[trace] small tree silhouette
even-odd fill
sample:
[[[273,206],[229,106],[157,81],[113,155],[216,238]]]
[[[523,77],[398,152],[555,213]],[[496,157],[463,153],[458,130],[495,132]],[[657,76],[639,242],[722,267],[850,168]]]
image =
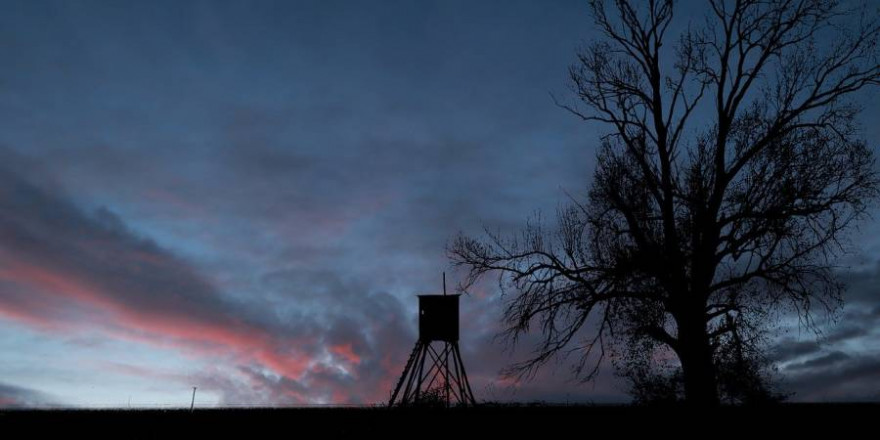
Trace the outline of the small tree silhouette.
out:
[[[424,408],[447,408],[447,402],[445,389],[441,387],[435,387],[424,391],[420,394],[418,399],[413,404],[413,406]]]

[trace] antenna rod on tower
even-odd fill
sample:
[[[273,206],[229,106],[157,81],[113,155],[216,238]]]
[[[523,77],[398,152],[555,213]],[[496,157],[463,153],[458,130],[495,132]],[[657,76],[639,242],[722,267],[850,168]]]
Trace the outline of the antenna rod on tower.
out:
[[[443,282],[443,293],[445,297],[446,295],[446,281],[445,270],[442,274]]]

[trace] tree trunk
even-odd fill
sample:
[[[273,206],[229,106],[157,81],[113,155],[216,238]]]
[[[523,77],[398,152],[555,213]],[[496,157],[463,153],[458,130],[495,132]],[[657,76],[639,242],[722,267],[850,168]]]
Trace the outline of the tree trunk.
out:
[[[700,315],[690,317],[679,328],[679,340],[678,355],[681,361],[686,403],[690,406],[706,407],[711,406],[717,406],[719,402],[717,376],[704,317]]]

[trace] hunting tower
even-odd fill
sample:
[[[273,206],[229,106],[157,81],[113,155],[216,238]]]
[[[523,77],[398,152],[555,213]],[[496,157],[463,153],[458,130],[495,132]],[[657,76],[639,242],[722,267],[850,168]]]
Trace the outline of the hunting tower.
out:
[[[445,295],[445,274],[444,277],[444,295],[419,295],[419,337],[390,399],[389,406],[413,406],[442,404],[448,407],[453,404],[462,406],[475,405],[475,400],[466,375],[459,348],[459,295]]]

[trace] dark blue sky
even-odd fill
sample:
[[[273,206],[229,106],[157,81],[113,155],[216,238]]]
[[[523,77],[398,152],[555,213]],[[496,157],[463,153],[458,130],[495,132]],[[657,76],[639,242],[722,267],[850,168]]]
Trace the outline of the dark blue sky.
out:
[[[448,1],[427,2],[1,1],[0,10],[0,286],[0,405],[57,403],[69,405],[187,404],[191,386],[198,386],[202,404],[277,404],[380,401],[386,399],[415,339],[415,294],[438,291],[441,271],[449,269],[444,246],[459,231],[476,235],[484,228],[513,232],[537,209],[551,217],[555,208],[587,190],[601,127],[580,122],[554,105],[550,93],[567,98],[566,73],[578,46],[594,37],[584,2]],[[777,353],[792,387],[805,399],[880,398],[880,346],[876,341],[880,302],[875,293],[880,245],[873,222],[856,235],[859,245],[844,275],[855,286],[844,324],[831,329],[822,348],[794,326]],[[491,284],[463,300],[464,357],[479,399],[620,400],[623,393],[607,373],[591,386],[568,383],[565,363],[549,365],[533,383],[511,385],[497,371],[522,353],[506,354],[493,340],[500,311],[499,299]],[[868,123],[865,135],[877,144],[878,126]],[[879,118],[876,104],[867,103],[867,122]]]

